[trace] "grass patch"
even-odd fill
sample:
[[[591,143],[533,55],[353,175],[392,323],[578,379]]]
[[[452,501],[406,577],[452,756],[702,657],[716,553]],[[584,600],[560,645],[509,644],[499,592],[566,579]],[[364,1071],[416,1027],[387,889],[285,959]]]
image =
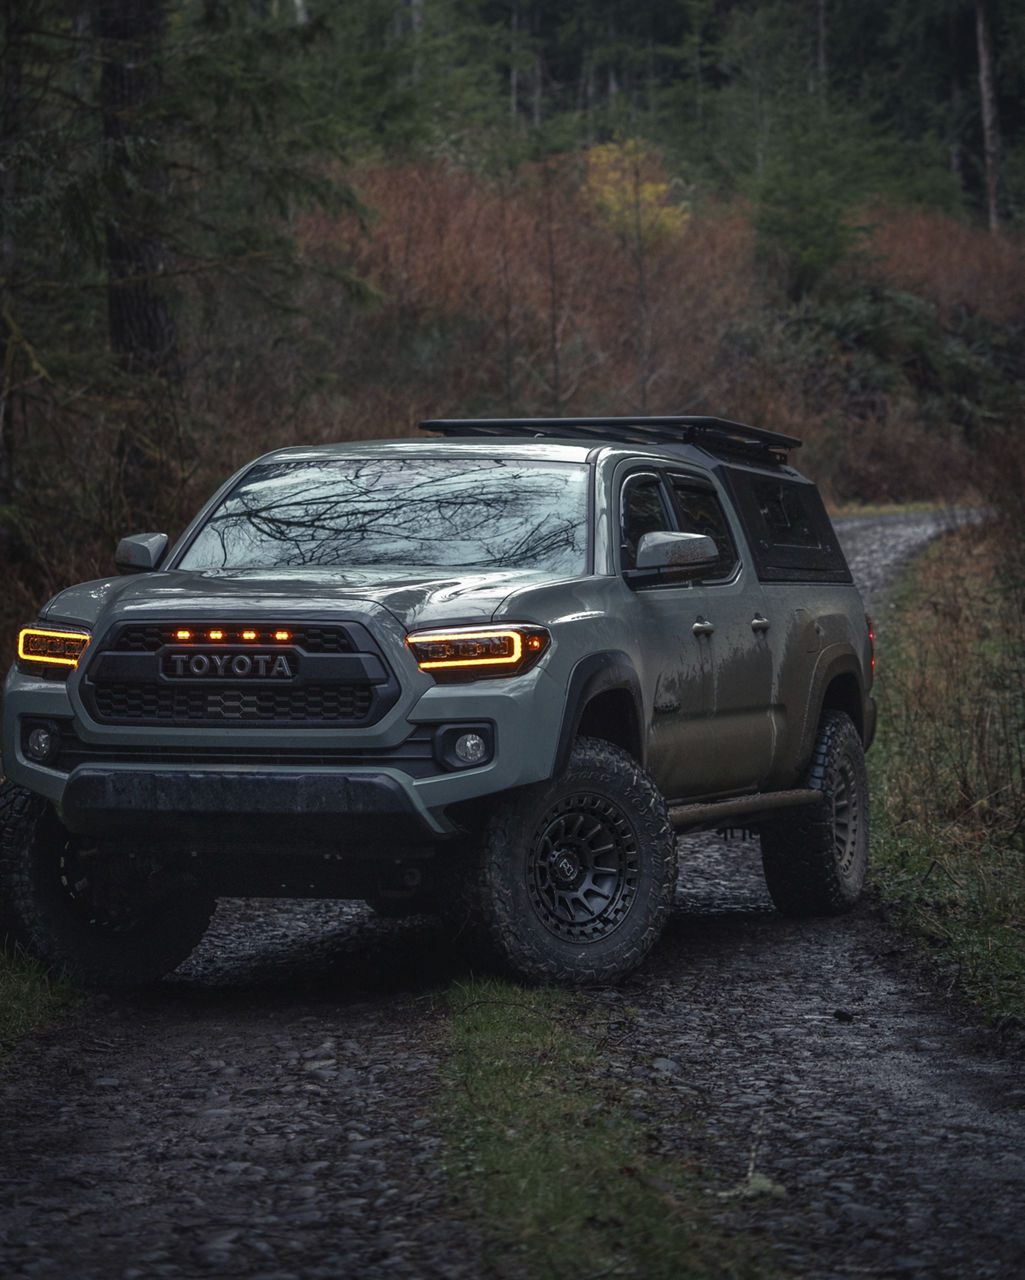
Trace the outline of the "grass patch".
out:
[[[892,515],[928,514],[949,510],[949,503],[922,500],[909,502],[857,503],[831,503],[826,506],[832,520],[850,517],[874,517]]]
[[[956,986],[992,1018],[1025,1016],[1025,644],[1023,587],[1002,563],[1000,530],[980,531],[977,527],[944,537],[921,558],[893,601],[895,607],[882,641],[879,743],[869,756],[875,799],[873,851],[875,879],[884,899]]]
[[[81,1002],[81,994],[69,981],[53,974],[36,961],[19,954],[0,952],[0,1064],[22,1037],[46,1025]]]
[[[712,1222],[711,1199],[693,1165],[652,1155],[644,1129],[629,1117],[620,1084],[604,1070],[598,1046],[602,1024],[583,996],[556,989],[528,989],[491,980],[470,980],[451,989],[451,1034],[446,1076],[449,1143],[449,1172],[461,1201],[474,1209],[494,1245],[491,1263],[502,1276],[524,1276],[534,1280],[578,1280],[602,1276],[687,1280],[708,1277],[765,1278],[777,1275],[763,1247]]]

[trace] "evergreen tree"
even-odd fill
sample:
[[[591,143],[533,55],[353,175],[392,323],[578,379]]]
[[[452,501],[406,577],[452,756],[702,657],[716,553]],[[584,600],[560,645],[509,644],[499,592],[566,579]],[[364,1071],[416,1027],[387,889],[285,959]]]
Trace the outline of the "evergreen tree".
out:
[[[340,163],[343,124],[316,104],[320,58],[335,34],[326,17],[295,6],[262,6],[218,0],[80,0],[6,0],[3,10],[4,77],[0,133],[0,222],[3,258],[0,507],[0,549],[45,561],[40,528],[60,486],[72,521],[105,536],[126,523],[173,519],[180,484],[199,448],[196,388],[223,385],[226,361],[237,375],[240,349],[232,332],[239,322],[252,340],[260,307],[274,322],[265,332],[279,338],[300,331],[297,308],[308,267],[294,229],[301,208],[357,208]],[[72,451],[88,440],[88,463],[73,479],[58,475],[51,463]],[[249,347],[244,360],[266,362],[264,351]],[[353,284],[335,270],[336,286]]]

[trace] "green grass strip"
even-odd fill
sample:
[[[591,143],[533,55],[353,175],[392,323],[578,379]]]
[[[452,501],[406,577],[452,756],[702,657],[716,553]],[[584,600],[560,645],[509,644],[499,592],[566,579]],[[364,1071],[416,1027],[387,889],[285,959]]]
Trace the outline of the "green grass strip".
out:
[[[0,1063],[7,1056],[19,1040],[54,1021],[81,1001],[81,994],[70,982],[54,975],[38,962],[18,954],[0,952]]]
[[[635,1277],[649,1280],[730,1277],[746,1280],[777,1275],[761,1246],[714,1223],[713,1214],[724,1206],[705,1186],[684,1153],[672,1161],[651,1154],[646,1132],[629,1116],[621,1085],[607,1070],[599,1053],[600,1019],[584,996],[557,989],[529,989],[492,980],[470,980],[451,989],[451,1031],[447,1064],[448,1172],[461,1203],[471,1206],[493,1246],[490,1261],[499,1275],[537,1280],[594,1280],[598,1277]]]

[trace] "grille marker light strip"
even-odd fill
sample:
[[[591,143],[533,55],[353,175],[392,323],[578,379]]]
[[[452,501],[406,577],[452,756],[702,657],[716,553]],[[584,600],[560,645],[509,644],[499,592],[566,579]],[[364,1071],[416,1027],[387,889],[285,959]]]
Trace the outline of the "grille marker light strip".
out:
[[[173,630],[174,641],[178,643],[196,643],[194,644],[237,642],[253,643],[260,641],[261,631],[252,628],[248,628],[233,632],[221,625],[201,633],[183,627]],[[291,631],[271,627],[266,633],[269,638],[263,643],[290,643],[293,638]]]

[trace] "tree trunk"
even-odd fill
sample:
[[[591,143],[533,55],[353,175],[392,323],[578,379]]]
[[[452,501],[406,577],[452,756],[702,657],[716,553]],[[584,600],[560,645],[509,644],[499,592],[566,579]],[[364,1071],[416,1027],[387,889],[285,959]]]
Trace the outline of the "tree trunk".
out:
[[[618,48],[617,39],[617,31],[614,20],[610,15],[606,30],[609,50],[607,68],[607,100],[610,106],[614,106],[619,92],[619,86],[615,61],[615,53]]]
[[[963,163],[960,133],[961,107],[962,90],[960,77],[956,68],[951,73],[950,90],[951,113],[952,119],[951,134],[948,152],[950,173],[961,181],[963,173]]]
[[[158,284],[167,271],[169,256],[160,231],[168,185],[155,110],[161,92],[160,57],[164,26],[164,6],[154,0],[103,0],[99,6],[97,30],[102,52],[100,99],[104,139],[112,177],[109,181],[111,205],[106,228],[108,323],[110,346],[125,374],[147,379],[145,414],[155,425],[165,421],[170,392],[180,375],[173,313]],[[123,431],[120,452],[123,492],[130,519],[145,521],[154,517],[159,478],[154,437],[147,442],[139,413]]]
[[[826,0],[817,0],[816,53],[817,84],[821,114],[826,115],[828,85]]]
[[[551,385],[553,417],[562,413],[562,388],[559,328],[559,314],[561,306],[560,286],[555,236],[555,217],[553,187],[554,179],[549,162],[545,162],[542,171],[542,185],[544,205],[544,224],[547,272],[549,289],[549,338],[552,376]]]
[[[637,323],[639,379],[639,412],[645,415],[648,411],[648,389],[652,380],[653,368],[652,341],[648,294],[647,245],[644,222],[643,181],[640,156],[635,154],[633,158],[631,178],[634,222],[634,242],[637,288]]]
[[[11,313],[12,303],[10,285],[16,267],[17,249],[13,225],[14,210],[17,193],[14,148],[21,131],[22,100],[21,87],[21,67],[23,23],[19,0],[3,0],[4,33],[2,98],[0,102],[0,509],[12,510],[15,497],[15,480],[12,418],[16,340]],[[15,557],[19,542],[16,523],[9,515],[0,515],[0,563],[8,563]]]
[[[518,70],[519,38],[518,34],[519,22],[518,5],[514,3],[511,10],[510,21],[510,59],[509,90],[510,112],[511,118],[515,121],[518,114]]]
[[[1000,144],[991,35],[986,0],[975,0],[975,12],[984,144],[987,205],[989,228],[992,233],[997,234],[1000,228],[998,202]]]
[[[158,59],[163,31],[163,6],[150,0],[107,0],[100,6],[98,34],[102,43],[101,105],[104,137],[117,175],[113,207],[107,225],[108,318],[111,345],[128,371],[170,378],[177,374],[176,336],[170,308],[155,286],[168,267],[168,255],[160,234],[160,206],[168,188],[151,112],[160,95],[161,81]]]
[[[827,49],[827,25],[826,0],[814,0],[811,13],[811,23],[813,30],[811,46],[809,51],[807,85],[809,95],[818,97],[820,115],[824,118],[827,111],[827,84],[828,72]]]

